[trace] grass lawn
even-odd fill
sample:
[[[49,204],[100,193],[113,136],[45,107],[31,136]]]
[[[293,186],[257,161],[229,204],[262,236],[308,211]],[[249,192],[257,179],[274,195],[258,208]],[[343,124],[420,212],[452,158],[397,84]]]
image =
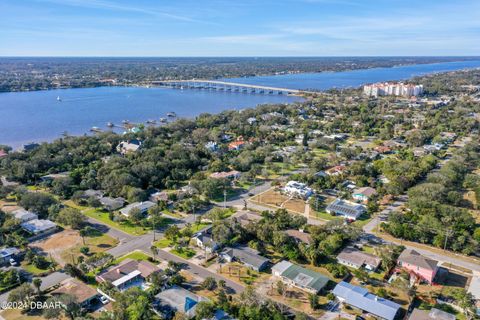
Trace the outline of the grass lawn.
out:
[[[175,249],[171,250],[170,252],[178,256],[187,260],[191,258],[195,255],[196,252],[192,249],[187,247],[188,248],[184,248],[179,251]]]
[[[48,273],[50,272],[50,269],[40,269],[35,266],[32,264],[27,264],[24,262],[22,262],[21,265],[22,268],[33,275],[38,275]]]
[[[341,217],[333,216],[330,214],[326,212],[324,212],[316,211],[311,208],[310,212],[310,216],[317,219],[330,221],[333,220],[342,220],[342,218]]]
[[[100,221],[105,224],[130,234],[133,235],[143,235],[147,233],[147,229],[140,226],[137,226],[128,221],[122,222],[118,222],[110,220],[108,212],[102,211],[98,209],[93,208],[91,209],[83,210],[82,212],[89,217],[93,218]]]
[[[230,264],[222,266],[220,271],[219,269],[220,274],[234,281],[240,281],[248,285],[250,285],[254,283],[256,279],[260,277],[260,273],[256,271],[250,269],[238,263],[230,263]]]
[[[165,238],[159,240],[154,243],[156,247],[160,248],[164,248],[169,247],[172,243],[171,241]]]
[[[113,263],[113,264],[117,264],[124,260],[129,258],[135,260],[139,261],[142,260],[147,261],[150,256],[142,252],[138,251],[131,252],[133,253],[128,254],[116,259]]]
[[[211,225],[212,224],[206,223],[195,223],[191,225],[192,232],[195,233]]]
[[[352,223],[355,225],[361,228],[366,225],[366,224],[372,220],[372,217],[367,217],[364,215],[363,215],[359,217],[359,219]]]

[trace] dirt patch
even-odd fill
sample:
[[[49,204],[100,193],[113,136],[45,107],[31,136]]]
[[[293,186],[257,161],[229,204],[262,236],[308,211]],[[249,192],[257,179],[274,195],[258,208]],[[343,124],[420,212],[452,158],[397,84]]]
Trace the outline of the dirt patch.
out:
[[[79,235],[78,231],[68,229],[61,232],[54,234],[48,238],[44,240],[30,244],[31,247],[39,248],[44,252],[51,256],[62,266],[66,263],[61,256],[62,252],[66,250],[77,246],[81,244],[82,240]]]
[[[301,199],[295,199],[283,194],[278,191],[274,189],[271,189],[267,191],[256,196],[251,198],[250,201],[267,206],[279,209],[280,208],[284,208],[291,212],[301,214],[303,215],[305,211],[305,201]]]

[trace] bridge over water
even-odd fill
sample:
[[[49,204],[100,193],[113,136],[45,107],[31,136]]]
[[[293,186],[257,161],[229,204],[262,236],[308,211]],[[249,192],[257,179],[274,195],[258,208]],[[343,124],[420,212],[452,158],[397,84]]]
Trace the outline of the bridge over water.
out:
[[[152,81],[151,84],[155,86],[183,89],[199,89],[219,91],[264,94],[277,94],[296,95],[307,92],[301,90],[257,85],[236,83],[230,82],[210,80],[165,80],[161,81]]]

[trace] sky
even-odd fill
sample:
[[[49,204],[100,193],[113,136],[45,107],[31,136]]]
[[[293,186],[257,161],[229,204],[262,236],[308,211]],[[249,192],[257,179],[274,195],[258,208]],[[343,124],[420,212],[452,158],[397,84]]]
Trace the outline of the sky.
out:
[[[0,56],[410,56],[480,55],[480,0],[248,0],[0,0]]]

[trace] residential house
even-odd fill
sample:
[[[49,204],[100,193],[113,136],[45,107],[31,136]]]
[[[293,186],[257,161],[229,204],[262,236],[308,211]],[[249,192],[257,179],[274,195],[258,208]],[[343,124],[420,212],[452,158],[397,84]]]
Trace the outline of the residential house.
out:
[[[100,199],[104,196],[104,192],[101,190],[100,190],[89,189],[84,191],[83,196],[85,198],[93,198]]]
[[[412,249],[405,249],[400,255],[397,261],[397,265],[399,269],[403,269],[408,271],[410,275],[422,281],[432,284],[436,274],[438,270],[438,261],[424,257],[418,252]]]
[[[241,211],[233,218],[235,219],[239,222],[242,227],[246,227],[252,223],[255,223],[261,220],[263,218],[259,215],[251,211]]]
[[[51,295],[55,297],[56,296],[67,294],[73,296],[78,304],[83,308],[88,308],[98,303],[99,293],[93,288],[87,285],[81,281],[77,279],[73,278],[69,278],[64,280],[60,283],[60,287],[51,292]]]
[[[455,315],[436,308],[432,308],[431,310],[423,310],[416,308],[415,308],[410,315],[408,319],[409,320],[455,320],[456,316]]]
[[[356,249],[352,247],[347,247],[339,253],[336,259],[339,263],[352,268],[357,269],[364,268],[370,271],[375,271],[379,266],[381,262],[380,258],[376,256]]]
[[[313,194],[313,190],[310,188],[305,184],[297,181],[292,180],[287,183],[283,189],[284,192],[290,196],[295,197],[297,197],[305,199],[309,197]]]
[[[0,249],[0,266],[9,263],[10,259],[14,259],[18,256],[20,252],[17,248],[11,247],[6,247],[8,248],[4,248]]]
[[[57,229],[57,225],[53,222],[49,220],[35,219],[34,219],[20,224],[22,228],[33,236],[37,237],[40,236],[45,236],[55,232]]]
[[[268,265],[270,261],[267,258],[263,257],[255,250],[247,247],[240,246],[232,248],[227,248],[219,255],[228,262],[236,261],[240,262],[249,268],[257,271],[261,271],[265,269]]]
[[[180,312],[186,315],[187,318],[193,318],[196,314],[196,307],[199,302],[205,301],[209,301],[209,299],[197,295],[190,291],[178,286],[174,286],[170,288],[162,291],[155,296],[154,308],[164,319],[168,319],[172,318],[175,312]],[[214,312],[213,317],[205,320],[223,320],[232,319],[223,311],[219,309]]]
[[[346,167],[342,165],[338,165],[330,168],[326,170],[325,171],[326,174],[330,176],[334,176],[339,175],[345,172],[346,171]]]
[[[66,171],[66,172],[55,173],[42,176],[40,179],[43,181],[41,182],[51,182],[55,180],[68,178],[70,176],[70,172]]]
[[[206,149],[212,152],[214,152],[218,150],[218,146],[217,142],[213,141],[210,141],[208,142],[204,145]]]
[[[392,301],[382,298],[370,293],[367,289],[342,281],[334,287],[333,293],[337,298],[341,302],[371,314],[381,319],[392,320],[396,317],[400,308],[400,305]]]
[[[8,155],[8,151],[7,153],[4,149],[0,149],[0,158],[6,157]]]
[[[103,197],[99,199],[104,209],[111,212],[119,209],[123,207],[125,203],[125,199],[121,197],[114,198],[108,197]]]
[[[156,203],[157,203],[160,201],[168,202],[169,201],[169,197],[167,192],[165,191],[157,191],[149,196],[149,201]]]
[[[305,232],[302,230],[288,229],[290,230],[285,230],[285,234],[290,237],[294,239],[297,243],[302,243],[308,245],[310,245],[313,241],[313,240],[310,234]]]
[[[236,140],[238,141],[234,141],[228,144],[228,149],[229,151],[240,150],[245,146],[246,142],[242,140]]]
[[[247,119],[248,124],[251,125],[255,124],[257,121],[257,119],[253,117],[251,117]]]
[[[215,172],[211,174],[210,173],[210,178],[217,179],[227,179],[236,180],[240,178],[241,174],[239,171],[233,170],[232,171],[224,172]]]
[[[142,143],[141,141],[136,139],[131,139],[133,140],[124,141],[120,142],[117,147],[117,151],[123,155],[136,152],[140,147]]]
[[[327,213],[333,214],[345,217],[345,219],[350,220],[355,220],[365,213],[367,209],[363,205],[345,200],[338,198],[330,203],[326,208]]]
[[[211,236],[205,233],[199,233],[192,238],[192,239],[198,247],[199,247],[204,250],[208,253],[212,253],[220,249],[221,245],[215,241],[213,239]]]
[[[27,210],[23,208],[19,208],[19,209],[12,211],[11,213],[15,218],[16,219],[20,220],[21,223],[33,220],[38,219],[38,215],[35,213]]]
[[[139,211],[143,214],[147,212],[149,208],[150,208],[156,205],[154,202],[149,201],[145,201],[143,202],[136,202],[128,205],[122,209],[120,211],[121,214],[128,217],[130,214],[131,210],[136,209],[141,210]]]
[[[101,272],[96,277],[97,282],[108,282],[121,291],[125,290],[131,287],[137,287],[144,288],[148,287],[148,278],[154,273],[160,271],[158,267],[147,261],[139,260],[127,259],[123,260],[120,264],[111,267],[105,271]]]
[[[272,275],[279,277],[287,284],[315,294],[319,293],[328,283],[329,279],[325,276],[319,273],[302,267],[294,264],[285,260],[283,260],[272,267]]]
[[[377,194],[376,190],[374,188],[368,187],[364,187],[353,190],[352,198],[358,201],[367,202],[372,197]]]

